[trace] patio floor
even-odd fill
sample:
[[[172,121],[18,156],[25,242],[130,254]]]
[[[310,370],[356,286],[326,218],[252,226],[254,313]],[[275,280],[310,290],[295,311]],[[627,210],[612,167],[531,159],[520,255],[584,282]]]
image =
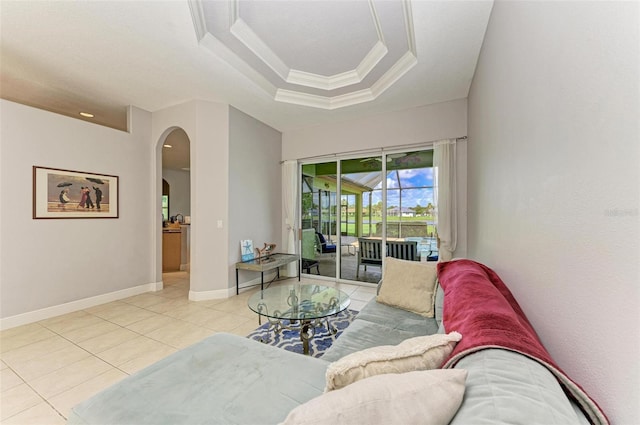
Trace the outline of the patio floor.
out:
[[[356,279],[357,255],[342,254],[341,259],[341,272],[339,277],[343,279],[363,282],[378,283],[381,278],[381,267],[368,265],[366,271],[364,271],[364,266],[360,266],[360,271],[358,279]],[[333,254],[324,254],[316,256],[315,260],[319,262],[318,268],[321,276],[336,277],[336,256]],[[311,274],[313,275],[317,273],[316,269],[312,267]]]
[[[341,249],[341,272],[338,278],[360,282],[377,283],[382,279],[381,267],[373,265],[367,265],[367,271],[364,270],[364,265],[361,265],[358,277],[356,279],[357,259],[357,238],[353,237],[343,237]],[[318,271],[321,276],[336,278],[336,258],[337,254],[330,253],[320,254],[316,253],[315,261],[318,261],[318,270],[314,266],[310,271],[310,275],[317,275]],[[302,274],[307,274],[304,270]]]

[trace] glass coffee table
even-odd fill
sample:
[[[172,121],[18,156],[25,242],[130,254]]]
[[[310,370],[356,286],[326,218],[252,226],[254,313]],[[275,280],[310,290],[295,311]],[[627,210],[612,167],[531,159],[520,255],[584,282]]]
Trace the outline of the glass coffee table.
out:
[[[333,287],[314,284],[292,284],[267,288],[252,295],[248,301],[249,308],[258,314],[260,324],[262,316],[266,316],[270,324],[269,330],[276,334],[285,329],[299,331],[304,354],[309,354],[309,340],[315,335],[315,328],[325,324],[327,330],[333,334],[337,332],[336,328],[330,325],[329,318],[347,309],[351,301],[346,293]]]

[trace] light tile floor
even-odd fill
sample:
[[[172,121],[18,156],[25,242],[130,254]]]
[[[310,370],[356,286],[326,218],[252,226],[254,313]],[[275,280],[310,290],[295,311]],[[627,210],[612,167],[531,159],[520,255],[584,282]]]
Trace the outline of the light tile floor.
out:
[[[227,332],[245,336],[258,326],[257,315],[247,308],[247,300],[259,287],[250,288],[228,299],[195,302],[188,300],[189,276],[185,271],[163,275],[164,289],[157,292],[147,293],[0,332],[0,422],[4,424],[37,425],[64,424],[69,411],[74,405],[131,374],[173,353],[217,332]],[[335,286],[349,294],[352,300],[351,309],[360,310],[365,303],[375,296],[375,288],[302,278],[302,283],[318,283]],[[284,280],[274,284],[289,283],[293,280]]]

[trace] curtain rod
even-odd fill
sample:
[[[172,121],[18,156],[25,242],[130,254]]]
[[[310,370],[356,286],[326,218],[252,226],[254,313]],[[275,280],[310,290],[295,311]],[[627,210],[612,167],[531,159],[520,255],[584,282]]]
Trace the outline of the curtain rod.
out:
[[[381,153],[387,151],[392,151],[409,148],[428,147],[440,140],[424,142],[419,143],[400,145],[396,146],[384,147],[362,150],[346,151],[338,153],[307,157],[297,159],[297,161],[302,161],[315,160],[327,158],[328,159],[343,156],[360,154],[365,155]],[[460,136],[455,138],[456,141],[467,140],[467,136]],[[282,160],[278,162],[281,164],[286,161]]]

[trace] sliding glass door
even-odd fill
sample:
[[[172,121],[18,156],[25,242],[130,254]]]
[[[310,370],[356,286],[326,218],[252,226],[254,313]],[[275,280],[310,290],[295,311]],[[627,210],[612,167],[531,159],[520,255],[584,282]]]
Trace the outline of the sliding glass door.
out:
[[[408,247],[417,253],[411,259],[424,261],[437,259],[437,253],[435,231],[435,207],[434,194],[433,151],[429,150],[391,154],[387,156],[386,219],[386,236],[388,241],[400,241],[416,247]]]
[[[347,280],[376,283],[381,279],[383,261],[387,255],[415,261],[437,260],[433,188],[433,156],[431,150],[414,150],[351,158],[345,158],[327,162],[303,164],[301,180],[302,250],[303,273]]]
[[[340,240],[341,248],[339,278],[347,280],[355,280],[376,283],[380,280],[382,261],[372,261],[365,265],[361,263],[360,246],[363,238],[376,238],[381,242],[382,218],[379,208],[375,208],[381,201],[381,190],[375,191],[375,189],[383,180],[383,167],[382,156],[378,156],[340,160],[341,176],[340,181],[342,201],[345,205],[342,209],[347,213],[341,217],[341,236]]]
[[[305,273],[336,278],[336,260],[339,244],[338,219],[340,215],[337,192],[337,161],[312,164],[303,164],[302,169],[301,218],[302,272]]]

